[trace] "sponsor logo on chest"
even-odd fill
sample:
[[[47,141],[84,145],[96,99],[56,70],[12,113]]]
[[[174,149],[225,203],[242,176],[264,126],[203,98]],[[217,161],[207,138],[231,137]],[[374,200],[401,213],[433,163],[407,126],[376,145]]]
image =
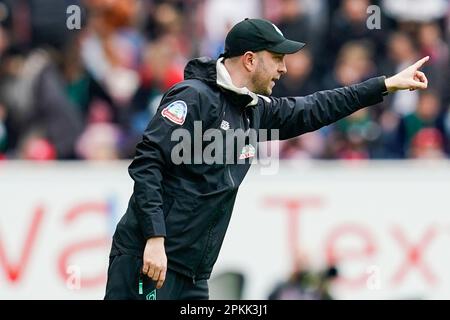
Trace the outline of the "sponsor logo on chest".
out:
[[[256,153],[255,147],[254,147],[250,144],[246,144],[242,149],[241,153],[239,157],[240,160],[254,157]]]

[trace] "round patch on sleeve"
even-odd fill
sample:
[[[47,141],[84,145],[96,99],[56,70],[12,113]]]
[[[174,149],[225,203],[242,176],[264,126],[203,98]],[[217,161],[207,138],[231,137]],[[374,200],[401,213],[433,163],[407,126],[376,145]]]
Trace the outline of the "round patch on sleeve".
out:
[[[178,100],[171,103],[166,107],[162,110],[161,115],[171,121],[177,124],[182,125],[185,121],[187,113],[187,106],[185,102],[181,100]]]

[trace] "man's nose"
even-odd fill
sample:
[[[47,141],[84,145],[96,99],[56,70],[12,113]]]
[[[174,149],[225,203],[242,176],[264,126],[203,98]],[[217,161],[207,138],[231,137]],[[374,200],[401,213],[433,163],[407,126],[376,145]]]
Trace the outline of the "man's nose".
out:
[[[285,63],[283,60],[283,62],[280,66],[279,71],[282,75],[283,74],[287,73],[287,68]]]

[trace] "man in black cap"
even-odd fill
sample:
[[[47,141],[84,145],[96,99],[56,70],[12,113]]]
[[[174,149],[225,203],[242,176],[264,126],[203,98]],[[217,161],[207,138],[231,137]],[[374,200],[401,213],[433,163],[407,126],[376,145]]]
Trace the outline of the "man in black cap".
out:
[[[113,237],[105,299],[208,299],[208,280],[218,256],[229,222],[238,189],[256,154],[257,142],[267,139],[288,139],[330,124],[366,106],[379,103],[388,92],[405,89],[426,89],[428,80],[418,69],[429,59],[425,58],[392,77],[376,77],[355,85],[328,91],[321,91],[305,97],[277,98],[269,97],[276,82],[287,71],[283,56],[299,51],[305,44],[286,39],[278,28],[269,21],[260,19],[245,19],[231,29],[225,40],[225,51],[218,60],[203,58],[191,60],[185,68],[185,80],[170,88],[163,98],[156,114],[145,131],[142,140],[136,147],[136,155],[129,168],[129,173],[134,181],[134,189],[126,212],[118,224]],[[259,134],[262,129],[277,133],[264,137]],[[240,132],[231,139],[220,139],[229,136],[229,132]],[[191,139],[200,136],[200,143]],[[213,139],[215,144],[211,153],[211,146]]]

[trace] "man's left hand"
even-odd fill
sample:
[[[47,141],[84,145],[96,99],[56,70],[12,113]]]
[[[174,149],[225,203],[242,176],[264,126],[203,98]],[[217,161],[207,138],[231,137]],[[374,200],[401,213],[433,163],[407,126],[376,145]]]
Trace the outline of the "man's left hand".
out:
[[[407,89],[411,90],[422,89],[426,89],[428,85],[428,80],[424,73],[418,70],[423,64],[429,60],[429,56],[423,58],[407,68],[393,76],[385,80],[385,84],[387,89],[389,93],[399,90],[403,90]]]

